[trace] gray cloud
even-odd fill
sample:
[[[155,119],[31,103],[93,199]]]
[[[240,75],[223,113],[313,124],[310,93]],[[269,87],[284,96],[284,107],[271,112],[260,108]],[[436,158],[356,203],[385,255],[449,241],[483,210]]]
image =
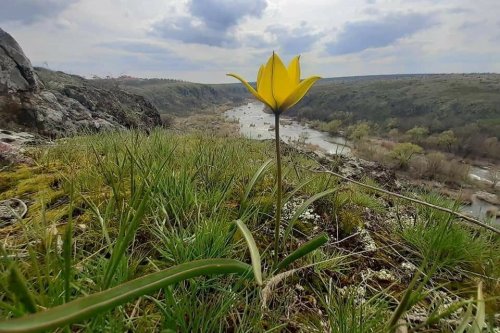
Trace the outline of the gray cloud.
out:
[[[180,17],[173,21],[167,20],[160,21],[153,26],[153,33],[165,39],[172,39],[181,41],[187,43],[205,44],[211,46],[228,47],[232,47],[236,46],[236,41],[229,30],[218,30],[208,26],[203,22],[197,22],[188,17]]]
[[[459,26],[459,30],[467,30],[474,29],[480,26],[482,22],[480,21],[465,21]]]
[[[446,12],[450,14],[468,14],[474,11],[470,10],[472,9],[459,7],[453,7],[455,8],[448,9]]]
[[[276,36],[276,43],[280,46],[280,51],[286,54],[298,54],[309,51],[311,50],[314,43],[325,34],[322,33],[313,32],[311,28],[303,21],[298,27],[293,28],[289,28],[282,26],[271,26],[266,30]]]
[[[167,48],[160,45],[137,41],[114,41],[110,42],[97,44],[95,46],[112,50],[125,51],[125,54],[117,54],[113,56],[113,67],[118,68],[123,68],[122,71],[126,71],[126,68],[132,68],[135,70],[143,70],[147,71],[156,69],[171,70],[192,70],[202,68],[205,64],[196,63],[186,58],[177,55]]]
[[[190,16],[179,17],[175,19],[166,19],[156,23],[153,27],[153,32],[163,38],[179,40],[183,42],[202,44],[213,46],[236,47],[237,43],[232,33],[231,29],[238,24],[240,20],[246,17],[261,17],[268,3],[264,0],[191,0],[188,5]]]
[[[265,0],[192,0],[189,4],[189,8],[192,15],[198,18],[205,23],[207,27],[219,31],[224,31],[233,26],[236,25],[241,18],[249,16],[260,17],[268,5]]]
[[[1,3],[0,18],[0,22],[17,21],[26,24],[30,24],[42,18],[57,16],[61,11],[76,1],[77,0],[2,0]]]
[[[421,30],[428,28],[436,23],[433,15],[426,15],[413,13],[407,14],[392,14],[376,20],[369,20],[346,23],[334,42],[327,44],[327,53],[334,55],[341,55],[359,52],[371,48],[384,47],[392,44],[402,38],[407,37]]]
[[[111,41],[113,42],[108,42],[96,44],[95,46],[102,47],[109,49],[120,50],[132,53],[149,54],[161,54],[166,52],[170,52],[168,49],[162,46],[145,42],[135,41]]]

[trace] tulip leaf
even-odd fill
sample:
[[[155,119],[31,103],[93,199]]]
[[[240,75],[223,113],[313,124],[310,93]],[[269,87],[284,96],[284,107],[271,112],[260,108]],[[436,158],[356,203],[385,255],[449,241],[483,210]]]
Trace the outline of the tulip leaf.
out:
[[[172,284],[201,275],[229,274],[234,273],[245,276],[251,273],[251,267],[245,263],[232,259],[205,259],[185,263],[129,281],[112,288],[87,296],[83,297],[53,308],[18,318],[0,322],[0,333],[7,332],[41,332],[84,320],[144,295],[148,294]]]
[[[292,263],[297,260],[315,250],[327,242],[329,238],[326,233],[323,233],[318,236],[314,238],[303,244],[293,252],[281,261],[276,267],[275,273],[285,268]]]
[[[249,248],[252,264],[254,275],[256,281],[259,286],[263,283],[262,279],[261,260],[260,254],[253,237],[250,231],[246,226],[241,220],[236,220],[236,224],[243,235],[246,241]]]

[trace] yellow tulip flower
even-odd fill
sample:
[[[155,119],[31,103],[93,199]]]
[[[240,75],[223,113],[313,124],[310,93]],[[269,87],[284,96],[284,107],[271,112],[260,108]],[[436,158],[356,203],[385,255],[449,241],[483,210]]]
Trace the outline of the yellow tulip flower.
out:
[[[275,113],[279,114],[293,106],[302,99],[307,92],[320,77],[316,76],[312,76],[301,81],[300,78],[300,69],[299,56],[294,57],[287,68],[277,54],[274,51],[266,64],[260,67],[257,78],[257,89],[255,89],[246,81],[240,76],[236,74],[227,74],[241,81],[250,92],[260,101],[267,105]]]

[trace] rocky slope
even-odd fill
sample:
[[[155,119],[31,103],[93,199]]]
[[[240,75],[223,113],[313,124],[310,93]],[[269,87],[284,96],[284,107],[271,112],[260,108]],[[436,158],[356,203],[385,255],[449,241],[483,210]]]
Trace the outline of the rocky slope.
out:
[[[35,132],[42,135],[51,136],[62,136],[75,133],[82,130],[95,131],[106,129],[137,128],[147,129],[161,124],[160,116],[156,108],[142,96],[123,91],[117,88],[103,88],[93,85],[91,81],[80,77],[59,72],[54,72],[42,69],[34,70],[30,62],[15,39],[0,28],[0,128]]]
[[[118,78],[96,79],[92,80],[94,84],[104,87],[117,87],[128,92],[144,96],[156,106],[161,114],[166,114],[180,116],[185,116],[205,110],[213,110],[215,106],[224,105],[235,105],[240,104],[249,97],[248,93],[245,87],[241,83],[229,84],[204,84],[164,79],[143,79],[124,76]]]

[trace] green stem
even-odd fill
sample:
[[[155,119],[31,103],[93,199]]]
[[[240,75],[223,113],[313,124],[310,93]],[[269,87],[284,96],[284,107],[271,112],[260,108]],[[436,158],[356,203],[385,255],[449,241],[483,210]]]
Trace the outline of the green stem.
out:
[[[275,113],[275,131],[276,153],[276,161],[277,171],[276,175],[277,179],[277,197],[276,202],[275,225],[275,232],[274,255],[274,268],[278,265],[279,256],[278,258],[279,238],[279,232],[281,216],[281,209],[282,183],[281,160],[280,148],[279,125],[279,113],[277,110]]]

